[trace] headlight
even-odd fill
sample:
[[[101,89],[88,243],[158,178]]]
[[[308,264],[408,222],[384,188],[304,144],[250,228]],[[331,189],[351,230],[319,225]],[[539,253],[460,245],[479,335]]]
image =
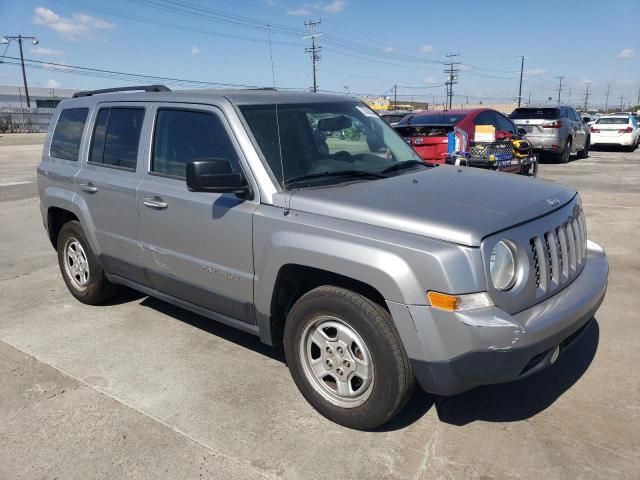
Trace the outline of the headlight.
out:
[[[517,264],[515,247],[512,243],[505,240],[501,240],[496,245],[491,253],[490,264],[490,273],[491,279],[495,288],[504,291],[508,290],[514,286],[517,278]]]

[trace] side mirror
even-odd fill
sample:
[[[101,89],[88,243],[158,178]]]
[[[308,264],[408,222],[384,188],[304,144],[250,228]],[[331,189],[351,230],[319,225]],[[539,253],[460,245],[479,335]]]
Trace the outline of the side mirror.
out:
[[[517,130],[518,134],[523,136],[526,135],[527,131],[524,128],[520,127]]]
[[[189,162],[186,166],[186,183],[189,191],[200,192],[231,193],[242,194],[246,194],[250,192],[250,188],[243,174],[238,172],[233,172],[229,161],[222,159],[212,158],[210,159],[199,159]]]

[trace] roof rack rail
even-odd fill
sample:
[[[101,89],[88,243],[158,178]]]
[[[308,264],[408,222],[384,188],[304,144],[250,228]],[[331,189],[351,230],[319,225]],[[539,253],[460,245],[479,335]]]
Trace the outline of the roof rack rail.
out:
[[[163,85],[145,85],[141,86],[121,87],[114,88],[85,91],[76,92],[73,96],[73,98],[84,97],[99,94],[119,92],[135,91],[154,92],[164,92],[171,91],[169,88]]]

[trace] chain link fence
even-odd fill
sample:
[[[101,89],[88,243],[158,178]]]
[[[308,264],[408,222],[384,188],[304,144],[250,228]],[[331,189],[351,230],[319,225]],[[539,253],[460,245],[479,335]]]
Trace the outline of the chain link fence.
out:
[[[36,108],[14,107],[0,107],[0,133],[33,133],[46,132],[55,108]]]

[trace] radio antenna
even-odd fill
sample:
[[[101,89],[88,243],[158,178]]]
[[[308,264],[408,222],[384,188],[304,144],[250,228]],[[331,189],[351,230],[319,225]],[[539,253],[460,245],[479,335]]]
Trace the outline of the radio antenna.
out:
[[[289,216],[289,207],[287,201],[286,183],[285,178],[284,165],[282,151],[280,128],[279,123],[278,106],[276,84],[271,36],[271,25],[268,23],[268,29],[269,47],[271,67],[272,76],[273,90],[275,113],[275,117],[277,132],[278,145],[279,157],[281,169],[282,185],[284,197],[284,216]]]

